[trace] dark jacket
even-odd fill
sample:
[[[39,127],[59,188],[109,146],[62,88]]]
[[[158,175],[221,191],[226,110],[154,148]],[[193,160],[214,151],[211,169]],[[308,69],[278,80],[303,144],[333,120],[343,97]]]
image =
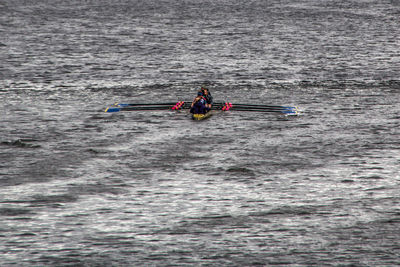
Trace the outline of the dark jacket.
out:
[[[193,105],[190,110],[191,113],[198,114],[203,114],[207,112],[207,110],[205,106],[206,102],[206,100],[202,95],[201,97],[197,97],[194,101]]]
[[[207,96],[204,96],[205,99],[207,104],[211,104],[212,106],[213,102],[213,98],[210,93],[209,91]]]

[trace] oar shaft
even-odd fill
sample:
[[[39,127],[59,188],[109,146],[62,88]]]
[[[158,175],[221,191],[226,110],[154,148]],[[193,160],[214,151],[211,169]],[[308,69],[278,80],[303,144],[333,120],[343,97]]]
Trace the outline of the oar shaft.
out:
[[[296,112],[296,110],[292,110],[288,109],[287,110],[281,109],[233,109],[233,111],[238,111],[255,112],[272,112],[290,114],[295,114]]]
[[[248,109],[255,110],[282,110],[280,111],[288,110],[292,110],[296,108],[292,107],[239,107],[233,106],[232,108],[231,106],[229,110],[244,110]]]
[[[291,108],[293,107],[286,106],[272,105],[256,104],[236,104],[232,103],[232,106],[235,107],[258,107],[275,108]]]
[[[175,102],[171,102],[167,103],[126,103],[128,104],[120,103],[116,103],[115,106],[124,107],[128,107],[145,106],[173,106],[177,103]]]
[[[121,107],[121,110],[129,111],[142,110],[167,110],[172,108],[169,106],[158,106],[160,107],[152,106],[147,106],[139,107],[141,106],[136,106],[134,107]]]
[[[161,107],[163,106],[157,107],[128,107],[124,106],[126,107],[110,107],[105,110],[105,112],[111,113],[110,112],[128,111],[141,111],[158,110],[168,110],[172,108],[167,106]]]
[[[214,105],[212,106],[219,107],[223,107],[228,106],[229,108],[227,109],[234,109],[241,108],[246,109],[244,108],[257,109],[280,109],[284,110],[289,109],[293,109],[296,107],[284,106],[272,105],[254,104],[243,104],[225,103],[214,103]]]
[[[109,112],[130,111],[151,110],[167,110],[172,109],[170,110],[189,109],[191,105],[187,102],[181,101],[177,101],[179,102],[161,103],[157,103],[153,104],[149,103],[145,103],[125,104],[119,104],[117,103],[112,106],[107,108],[104,112]]]

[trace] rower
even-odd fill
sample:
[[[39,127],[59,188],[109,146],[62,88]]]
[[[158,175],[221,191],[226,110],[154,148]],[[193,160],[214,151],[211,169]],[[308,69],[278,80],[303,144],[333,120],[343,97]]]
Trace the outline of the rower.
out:
[[[204,97],[202,92],[198,92],[197,96],[196,97],[193,101],[191,105],[191,107],[190,112],[194,114],[205,114],[207,110],[206,105],[206,100]]]
[[[202,92],[204,97],[206,101],[206,106],[208,110],[210,110],[212,106],[213,102],[213,97],[212,97],[210,92],[209,92],[208,88],[202,87],[201,88],[201,92]]]

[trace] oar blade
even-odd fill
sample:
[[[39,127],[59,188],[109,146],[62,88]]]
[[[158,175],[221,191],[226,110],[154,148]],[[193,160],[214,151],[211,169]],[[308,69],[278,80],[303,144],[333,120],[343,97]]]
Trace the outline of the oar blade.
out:
[[[110,107],[106,108],[105,112],[110,113],[117,112],[121,111],[121,108],[113,107]]]

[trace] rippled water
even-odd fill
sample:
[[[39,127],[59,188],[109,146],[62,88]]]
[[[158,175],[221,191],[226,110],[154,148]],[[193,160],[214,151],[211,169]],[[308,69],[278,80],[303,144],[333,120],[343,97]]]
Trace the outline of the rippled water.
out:
[[[2,115],[0,119],[0,266],[246,266],[253,265],[314,266],[395,266],[400,264],[399,225],[400,137],[399,94],[400,52],[399,1],[360,1],[211,1],[105,1],[6,1],[0,2],[0,90]],[[214,114],[209,120],[194,122],[186,112],[151,111],[104,113],[105,107],[115,102],[157,102],[191,100],[201,84],[207,85],[217,101],[299,106],[301,116],[287,117],[276,114],[232,111]]]

